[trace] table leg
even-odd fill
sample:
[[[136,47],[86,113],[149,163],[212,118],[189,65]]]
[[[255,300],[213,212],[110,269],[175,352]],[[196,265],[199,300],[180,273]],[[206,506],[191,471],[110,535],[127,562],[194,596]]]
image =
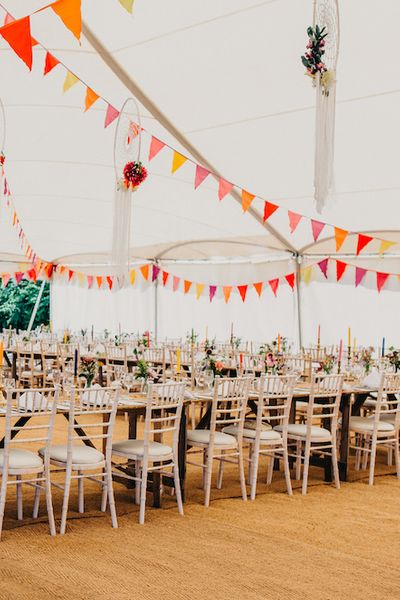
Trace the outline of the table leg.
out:
[[[20,417],[17,421],[14,426],[17,427],[23,427],[27,424],[30,419],[30,416],[26,417]],[[12,439],[20,432],[18,431],[12,431],[11,434],[11,439]],[[0,442],[0,448],[4,448],[5,438],[3,438]]]
[[[13,352],[12,365],[12,377],[15,381],[17,378],[17,356],[16,352]]]
[[[88,435],[84,430],[83,428],[78,426],[79,427],[75,427],[75,431],[79,437],[86,438],[88,437]],[[84,439],[82,440],[85,445],[90,447],[95,448],[95,446],[91,440],[89,439]],[[67,421],[69,420],[69,414],[66,412],[61,413],[63,414]],[[78,422],[74,418],[74,425],[77,426]]]
[[[185,493],[186,471],[186,463],[187,441],[187,408],[185,405],[182,410],[179,434],[178,445],[178,458],[180,481],[181,491],[182,497],[182,501],[185,502]]]
[[[351,396],[347,394],[342,396],[342,400],[341,411],[342,417],[340,441],[339,456],[339,475],[341,481],[347,481],[348,462],[349,452],[349,424],[350,414]]]

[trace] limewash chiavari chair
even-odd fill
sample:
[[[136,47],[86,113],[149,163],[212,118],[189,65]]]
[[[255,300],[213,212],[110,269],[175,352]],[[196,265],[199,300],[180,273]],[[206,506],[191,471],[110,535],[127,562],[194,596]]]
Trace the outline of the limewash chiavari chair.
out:
[[[58,343],[58,360],[64,376],[68,375],[73,376],[74,374],[74,354],[76,347],[78,350],[78,366],[80,361],[80,348],[70,343]]]
[[[381,380],[376,401],[374,414],[370,416],[354,416],[350,418],[349,428],[351,433],[355,434],[355,441],[350,443],[350,448],[356,450],[356,470],[360,469],[361,460],[363,457],[363,467],[367,468],[368,456],[370,459],[369,484],[373,486],[377,447],[382,446],[387,449],[390,457],[394,452],[397,477],[400,478],[400,456],[399,452],[400,412],[399,396],[400,392],[400,373],[382,373]]]
[[[143,439],[128,439],[123,441],[115,442],[112,447],[112,454],[125,462],[113,463],[115,475],[135,481],[135,500],[139,507],[139,523],[144,524],[148,472],[170,476],[168,469],[172,469],[175,491],[179,514],[183,515],[183,508],[181,492],[178,459],[178,449],[179,433],[185,389],[185,383],[169,382],[171,383],[149,384],[147,395]],[[119,470],[123,465],[128,466],[133,462],[135,466],[135,476]],[[172,435],[172,444],[168,440]],[[167,436],[167,441],[163,438]]]
[[[111,515],[112,527],[118,528],[113,489],[111,461],[112,439],[119,393],[119,388],[102,388],[94,386],[79,390],[76,397],[75,389],[71,388],[69,395],[69,413],[67,443],[50,446],[49,451],[50,464],[55,467],[52,472],[65,472],[64,484],[58,484],[52,480],[52,485],[64,491],[61,519],[60,534],[65,534],[71,482],[76,479],[78,483],[78,513],[84,513],[84,478],[97,482],[102,488],[101,512],[105,512],[108,499]],[[83,443],[88,441],[102,443],[104,452]],[[76,435],[80,427],[89,432],[85,435],[80,435],[78,444]],[[40,453],[45,450],[41,448]]]
[[[40,355],[40,359],[35,359],[35,350],[33,342],[19,342],[16,347],[17,357],[17,376],[21,385],[26,385],[31,388],[36,387],[41,383],[43,385],[44,373]]]
[[[128,369],[127,352],[126,345],[122,345],[116,346],[113,344],[109,344],[105,346],[105,367],[107,382],[107,386],[110,387],[112,383],[116,378],[116,374],[121,370],[126,373]]]
[[[331,457],[333,472],[336,488],[340,488],[340,484],[337,457],[337,440],[338,418],[344,375],[331,374],[327,375],[312,375],[311,385],[306,417],[304,424],[288,424],[288,443],[295,442],[295,454],[288,454],[296,458],[296,479],[299,480],[301,476],[301,464],[304,462],[302,488],[302,495],[306,494],[307,490],[309,466],[311,454],[315,452],[319,455]],[[276,430],[281,431],[281,426],[277,426]],[[323,426],[315,425],[316,421]],[[324,426],[328,424],[329,430]]]
[[[16,485],[17,505],[17,514],[18,520],[23,520],[23,502],[22,487],[26,485],[35,488],[35,500],[33,514],[34,519],[38,516],[38,499],[40,491],[45,491],[50,534],[56,534],[52,503],[49,460],[49,448],[51,443],[58,398],[58,389],[38,389],[14,390],[8,389],[7,394],[4,447],[0,452],[1,485],[0,498],[0,534],[1,536],[8,485]],[[42,456],[31,449],[32,444],[45,444]],[[22,429],[25,436],[17,436]],[[29,444],[29,450],[22,447]]]
[[[53,381],[53,370],[60,369],[60,362],[58,356],[58,347],[57,342],[42,341],[40,344],[41,349],[42,361],[43,374],[44,380],[44,385],[52,385]]]
[[[212,470],[214,460],[233,463],[238,465],[242,496],[243,500],[247,500],[246,484],[244,471],[243,452],[243,428],[251,378],[245,377],[236,378],[216,378],[212,400],[210,429],[197,429],[188,431],[187,438],[188,446],[195,449],[189,450],[188,457],[199,452],[203,458],[202,463],[186,461],[190,464],[201,467],[203,472],[203,484],[205,495],[204,502],[205,506],[209,506],[211,490]],[[228,425],[236,426],[236,435],[231,435],[221,431]],[[222,485],[222,466],[220,466],[218,485]]]
[[[287,432],[294,387],[297,376],[262,376],[257,380],[258,394],[256,419],[252,422],[245,420],[243,432],[243,444],[249,444],[249,472],[250,494],[251,499],[255,500],[260,456],[269,457],[267,480],[268,485],[272,482],[274,460],[279,459],[283,461],[287,490],[288,494],[292,496],[292,491],[288,455]],[[223,432],[233,435],[237,435],[237,427],[232,425],[223,429]],[[279,426],[279,431],[275,428]]]

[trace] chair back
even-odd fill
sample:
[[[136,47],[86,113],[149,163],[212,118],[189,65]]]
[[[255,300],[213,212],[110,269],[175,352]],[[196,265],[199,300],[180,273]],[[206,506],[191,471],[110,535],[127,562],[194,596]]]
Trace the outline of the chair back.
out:
[[[148,455],[150,441],[156,441],[163,442],[165,435],[172,436],[172,447],[176,456],[178,447],[179,433],[186,383],[182,382],[166,382],[158,384],[149,384],[148,386],[144,430],[144,460]]]
[[[210,446],[216,431],[228,425],[234,425],[238,428],[237,433],[238,438],[241,439],[243,435],[243,427],[250,386],[252,378],[248,377],[224,378],[216,377],[214,385],[214,394],[212,403],[210,427]]]
[[[396,435],[400,429],[400,403],[399,399],[400,389],[400,373],[385,372],[382,373],[380,385],[378,392],[374,416],[375,429],[378,430],[378,422],[381,420],[390,420],[394,425],[394,435]]]
[[[269,425],[273,428],[281,425],[283,438],[287,436],[287,431],[293,395],[294,387],[298,377],[293,375],[289,376],[284,375],[282,376],[273,376],[261,376],[259,380],[259,393],[256,423],[256,438],[260,436],[263,424]]]
[[[325,374],[327,375],[314,374],[311,379],[311,386],[308,406],[307,409],[306,423],[309,434],[313,424],[316,419],[321,420],[322,418],[324,428],[330,428],[332,434],[336,431],[344,378],[344,374]]]

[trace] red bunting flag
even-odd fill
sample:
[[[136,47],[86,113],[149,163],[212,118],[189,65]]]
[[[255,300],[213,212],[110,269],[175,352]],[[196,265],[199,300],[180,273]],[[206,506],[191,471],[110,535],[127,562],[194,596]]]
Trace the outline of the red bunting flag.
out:
[[[37,274],[35,269],[30,269],[27,273],[28,277],[33,281],[36,283],[37,279]]]
[[[160,271],[160,267],[156,266],[158,265],[153,265],[152,268],[152,282],[154,282],[157,278]]]
[[[264,283],[260,282],[258,283],[254,283],[253,285],[259,297],[260,297],[262,292],[263,284]]]
[[[220,201],[233,189],[234,186],[235,185],[225,180],[221,177],[219,180],[219,182],[218,197]]]
[[[365,276],[367,272],[367,270],[363,268],[357,267],[356,266],[355,275],[355,287],[359,287],[357,286],[361,283]]]
[[[295,213],[291,211],[288,211],[289,224],[290,228],[290,232],[293,233],[296,229],[302,217],[302,215]]]
[[[50,263],[48,263],[45,267],[44,269],[46,274],[49,280],[51,277],[54,269],[54,265]]]
[[[12,22],[0,29],[0,33],[17,55],[23,60],[30,70],[32,69],[32,59],[33,61],[30,22],[30,16]]]
[[[166,144],[157,138],[153,136],[152,135],[150,146],[148,160],[150,161],[164,148]]]
[[[87,277],[88,289],[91,289],[93,285],[94,277],[89,275]]]
[[[266,222],[279,207],[279,206],[276,205],[265,200],[264,207],[263,221]]]
[[[59,61],[53,55],[46,51],[46,55],[44,69],[43,76],[47,75],[53,68],[59,64]]]
[[[341,261],[337,260],[336,261],[336,271],[337,281],[340,281],[347,267],[347,264]]]
[[[69,270],[68,273],[68,280],[71,281],[71,279],[72,279],[74,275],[74,271],[73,270]]]
[[[205,179],[210,173],[210,171],[199,165],[196,165],[195,178],[194,188],[197,189],[199,186]]]
[[[104,128],[107,128],[119,115],[120,114],[118,110],[113,107],[112,105],[108,104],[104,125]]]
[[[380,293],[386,282],[389,276],[389,273],[376,272],[376,276],[377,288],[379,293]]]
[[[277,292],[279,284],[279,278],[274,278],[276,279],[271,280],[268,282],[275,296],[277,296]]]
[[[293,273],[286,275],[285,278],[287,282],[294,291],[295,279],[295,274]]]
[[[165,271],[163,271],[162,276],[163,286],[165,286],[167,282],[169,275],[169,273]]]
[[[325,278],[327,278],[327,274],[328,264],[329,259],[327,258],[319,262],[318,261],[318,265]]]
[[[210,285],[209,288],[209,298],[211,303],[216,293],[217,288],[218,287],[214,285]]]
[[[356,255],[357,254],[358,255],[373,239],[372,237],[361,234],[358,234],[357,249]]]
[[[50,6],[76,38],[80,40],[82,24],[81,15],[81,0],[59,0],[50,5]]]
[[[186,295],[189,291],[192,285],[192,282],[187,280],[184,280],[184,292]]]
[[[173,276],[173,284],[172,286],[173,292],[176,292],[179,286],[180,279],[181,278],[177,276]]]
[[[256,196],[243,189],[242,190],[242,195],[241,193],[242,201],[242,208],[245,213],[249,208],[251,204],[255,197]]]
[[[109,276],[106,276],[107,283],[110,291],[111,289],[112,291],[113,284],[114,280],[113,282],[113,277]]]
[[[326,224],[312,219],[311,218],[311,222],[313,237],[315,242],[316,242],[325,225]]]
[[[239,292],[243,302],[245,301],[246,296],[248,288],[248,285],[240,285],[242,286],[237,286],[237,288]]]
[[[22,272],[15,272],[14,275],[17,285],[21,282],[24,276],[24,273]]]

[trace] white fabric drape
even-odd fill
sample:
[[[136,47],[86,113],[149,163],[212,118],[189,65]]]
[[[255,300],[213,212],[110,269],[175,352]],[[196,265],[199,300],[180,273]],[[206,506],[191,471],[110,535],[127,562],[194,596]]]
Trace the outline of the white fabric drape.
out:
[[[320,75],[316,79],[316,119],[315,142],[315,169],[314,180],[316,208],[320,214],[327,204],[333,185],[334,146],[335,136],[336,89],[336,74],[332,73],[332,81],[328,90],[325,90],[320,81]]]
[[[111,263],[114,274],[118,276],[126,277],[128,273],[129,263],[130,234],[131,226],[132,202],[133,193],[129,190],[116,188],[114,199],[113,218],[112,247],[111,256]]]

